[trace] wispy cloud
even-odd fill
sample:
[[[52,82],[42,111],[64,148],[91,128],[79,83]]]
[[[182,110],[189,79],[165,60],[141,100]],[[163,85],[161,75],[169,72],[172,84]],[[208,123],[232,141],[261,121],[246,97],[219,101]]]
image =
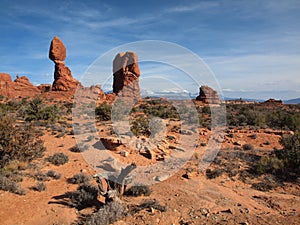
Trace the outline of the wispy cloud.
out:
[[[184,5],[182,4],[171,7],[167,9],[166,10],[167,13],[175,13],[188,12],[197,11],[206,10],[210,10],[214,8],[219,7],[219,3],[214,1],[202,1],[204,2],[199,2],[192,4],[189,3]]]

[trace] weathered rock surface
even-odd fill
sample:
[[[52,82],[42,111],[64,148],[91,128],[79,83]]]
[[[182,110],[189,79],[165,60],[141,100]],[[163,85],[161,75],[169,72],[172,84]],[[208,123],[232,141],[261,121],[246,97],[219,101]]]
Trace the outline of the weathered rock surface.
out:
[[[49,57],[52,61],[56,61],[56,60],[60,61],[64,61],[66,58],[66,49],[63,43],[58,37],[54,37],[52,41],[50,46]]]
[[[80,82],[73,78],[72,74],[70,69],[66,66],[64,61],[66,57],[66,49],[63,43],[58,37],[54,37],[51,43],[49,53],[49,57],[55,64],[54,81],[52,86],[52,90],[55,91],[71,91],[69,90],[75,91],[78,85],[81,85]]]
[[[12,93],[13,90],[12,89],[13,83],[10,75],[5,73],[0,73],[0,95],[8,97],[12,97],[10,96],[14,93]]]
[[[12,82],[11,76],[8,74],[4,73],[0,73],[0,95],[5,96],[9,98],[28,97],[32,97],[36,95],[41,93],[41,92],[38,88],[31,84],[29,80],[26,76],[18,77]]]
[[[219,104],[220,102],[220,100],[217,91],[216,91],[211,88],[207,86],[204,85],[200,87],[200,88],[199,96],[197,96],[196,100],[201,101],[204,103],[213,104]]]
[[[48,84],[41,84],[36,87],[42,92],[42,93],[51,91],[52,85]]]
[[[117,94],[118,96],[127,97],[140,97],[139,79],[140,73],[137,54],[134,52],[124,52],[126,53],[121,53],[117,54],[113,62],[113,74],[114,78],[113,83],[113,93]]]
[[[14,89],[16,93],[17,96],[22,97],[27,96],[31,97],[41,93],[41,92],[36,86],[32,85],[28,78],[25,76],[19,77],[17,76],[13,83]]]

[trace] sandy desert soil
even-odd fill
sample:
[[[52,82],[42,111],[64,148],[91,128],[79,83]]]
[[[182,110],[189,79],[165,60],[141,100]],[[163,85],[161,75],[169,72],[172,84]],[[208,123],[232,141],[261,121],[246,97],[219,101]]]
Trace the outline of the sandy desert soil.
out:
[[[236,177],[230,177],[226,172],[214,179],[208,179],[203,172],[197,171],[199,161],[198,157],[204,152],[205,146],[198,145],[192,158],[181,170],[168,179],[150,186],[152,192],[150,196],[133,197],[127,196],[123,197],[123,202],[131,206],[137,205],[146,200],[157,200],[162,206],[166,206],[166,211],[162,212],[153,208],[141,210],[118,221],[114,224],[207,224],[300,224],[300,186],[293,183],[285,183],[267,192],[258,191],[252,188],[251,184],[255,183],[257,178],[249,179],[246,183]],[[44,158],[33,161],[34,167],[25,170],[25,173],[45,172],[51,170],[61,173],[62,177],[58,180],[45,181],[47,188],[43,193],[32,190],[36,182],[32,177],[25,177],[21,183],[27,194],[21,196],[0,190],[0,223],[5,225],[22,224],[70,224],[75,223],[80,213],[91,213],[92,209],[85,209],[80,212],[67,204],[64,198],[58,198],[67,192],[76,190],[78,185],[68,183],[67,179],[82,171],[92,176],[97,172],[85,159],[82,154],[69,151],[77,142],[72,134],[58,138],[49,131],[46,131],[42,138],[47,148]],[[269,130],[252,130],[248,128],[234,129],[226,131],[233,134],[225,137],[222,145],[220,159],[227,162],[236,162],[241,170],[249,166],[235,157],[234,150],[240,148],[243,143],[253,144],[255,154],[264,155],[276,148],[280,148],[279,140],[281,136]],[[116,157],[126,163],[135,162],[142,164],[154,162],[133,152],[127,157],[123,157],[118,154],[120,148],[111,153]],[[56,166],[44,161],[46,157],[57,152],[62,152],[69,156],[69,162],[60,166]],[[202,129],[198,143],[207,142],[210,132]],[[99,137],[104,136],[108,133],[106,125],[102,124],[99,128]],[[93,146],[98,140],[93,140],[88,146]],[[250,137],[254,132],[258,136],[254,139]],[[176,135],[176,133],[169,132],[168,135]],[[217,167],[213,164],[209,168]],[[131,150],[123,146],[127,151]]]

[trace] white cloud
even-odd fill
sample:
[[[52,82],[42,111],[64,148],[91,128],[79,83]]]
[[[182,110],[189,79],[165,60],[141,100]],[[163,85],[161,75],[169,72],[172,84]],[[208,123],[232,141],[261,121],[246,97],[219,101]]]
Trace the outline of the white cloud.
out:
[[[258,55],[253,54],[253,55],[215,57],[207,58],[205,60],[215,73],[221,87],[227,87],[222,90],[228,92],[238,91],[243,92],[250,92],[254,90],[257,92],[267,91],[276,93],[288,89],[293,92],[294,92],[300,89],[300,55],[288,55],[270,54]]]
[[[189,12],[193,11],[204,10],[208,10],[219,6],[219,4],[218,2],[214,2],[210,1],[211,2],[205,1],[207,2],[202,2],[194,4],[180,5],[175,6],[167,9],[166,12],[171,13]]]

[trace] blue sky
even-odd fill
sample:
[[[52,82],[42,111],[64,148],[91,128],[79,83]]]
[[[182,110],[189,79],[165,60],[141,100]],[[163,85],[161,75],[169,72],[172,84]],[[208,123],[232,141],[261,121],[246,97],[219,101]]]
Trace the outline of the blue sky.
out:
[[[113,48],[132,42],[147,40],[161,40],[175,43],[188,49],[200,56],[214,73],[220,89],[226,97],[258,98],[262,99],[273,98],[287,99],[300,97],[300,1],[296,0],[279,1],[275,0],[256,0],[250,1],[238,0],[230,0],[222,1],[218,0],[202,1],[189,0],[131,1],[22,1],[0,0],[0,63],[0,72],[5,72],[11,74],[13,78],[17,75],[27,75],[34,84],[47,83],[52,83],[53,77],[54,64],[48,59],[48,54],[50,42],[54,36],[59,36],[67,48],[67,55],[66,64],[72,71],[74,77],[79,79],[97,58]],[[142,75],[154,73],[163,76],[168,70],[146,64],[140,64]],[[174,73],[174,79],[177,83],[184,82],[180,73]],[[192,93],[199,92],[195,86],[191,85],[187,90]]]

